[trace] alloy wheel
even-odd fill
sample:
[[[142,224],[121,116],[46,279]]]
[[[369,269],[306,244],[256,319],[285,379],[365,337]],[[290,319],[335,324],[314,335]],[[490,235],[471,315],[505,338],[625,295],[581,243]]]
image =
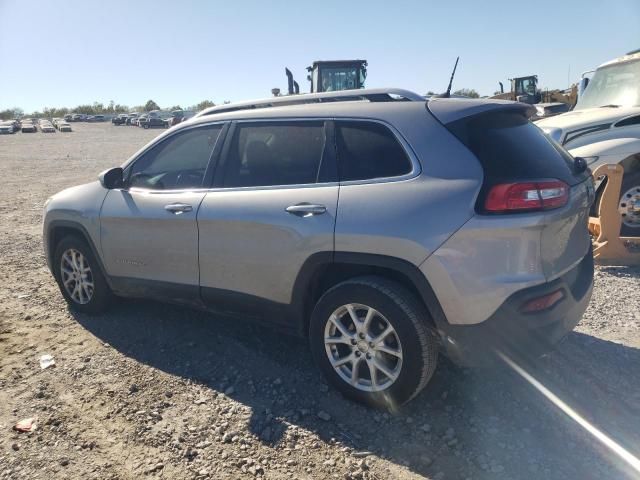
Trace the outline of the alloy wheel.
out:
[[[84,305],[90,302],[94,293],[94,281],[91,269],[85,256],[78,250],[72,248],[65,251],[61,257],[60,266],[61,278],[64,289],[74,302]]]
[[[400,339],[392,324],[379,312],[370,306],[352,303],[341,306],[332,313],[326,322],[324,334],[325,350],[330,363],[340,378],[358,390],[369,392],[377,392],[389,388],[398,378],[402,369],[403,355]]]

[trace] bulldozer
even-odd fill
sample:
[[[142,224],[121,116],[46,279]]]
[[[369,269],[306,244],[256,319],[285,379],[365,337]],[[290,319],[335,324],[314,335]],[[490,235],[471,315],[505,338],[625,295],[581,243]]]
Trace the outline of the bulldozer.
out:
[[[314,93],[358,89],[364,88],[365,81],[367,74],[367,60],[355,59],[357,60],[343,60],[315,61],[306,69],[308,73],[307,79],[310,83],[310,93]],[[294,80],[292,72],[288,68],[284,68],[288,83],[288,95],[300,94],[300,88],[298,83]],[[273,92],[278,89],[273,89],[272,94]],[[277,95],[280,95],[279,89]]]
[[[576,84],[566,90],[548,90],[541,91],[538,87],[538,79],[537,75],[529,75],[531,76],[517,77],[510,79],[511,85],[511,91],[505,93],[503,83],[499,82],[501,93],[495,95],[491,98],[517,101],[530,104],[545,103],[564,103],[572,107],[576,104],[578,93]]]
[[[497,99],[517,101],[529,104],[541,103],[542,96],[537,87],[538,79],[537,75],[529,75],[531,76],[517,77],[510,79],[511,85],[511,91],[505,93],[503,83],[499,82],[501,94],[495,94],[492,98]]]

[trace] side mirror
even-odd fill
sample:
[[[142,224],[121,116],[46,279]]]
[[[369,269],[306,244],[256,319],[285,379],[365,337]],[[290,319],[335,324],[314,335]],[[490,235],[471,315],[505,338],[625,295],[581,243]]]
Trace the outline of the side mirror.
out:
[[[120,167],[117,167],[106,170],[99,174],[98,178],[102,186],[107,189],[112,189],[119,188],[123,187],[124,183],[123,174],[123,169]]]

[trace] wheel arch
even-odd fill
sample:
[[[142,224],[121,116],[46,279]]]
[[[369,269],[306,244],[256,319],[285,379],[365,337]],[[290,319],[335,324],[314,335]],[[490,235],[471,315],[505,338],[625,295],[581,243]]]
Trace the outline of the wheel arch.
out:
[[[85,227],[78,223],[66,220],[53,220],[47,227],[46,242],[47,262],[50,267],[51,271],[55,274],[53,262],[53,258],[57,244],[66,236],[73,235],[78,237],[85,241],[92,251],[93,255],[97,262],[101,271],[107,282],[110,288],[112,288],[110,279],[106,272],[99,252]]]
[[[366,275],[375,275],[395,281],[415,295],[417,299],[423,303],[430,315],[429,322],[438,329],[443,325],[448,323],[443,310],[431,286],[428,281],[416,266],[405,260],[396,257],[374,254],[346,252],[321,252],[313,255],[304,263],[295,281],[292,298],[292,303],[298,319],[298,329],[301,334],[306,335],[312,310],[319,298],[328,290],[335,285],[349,279]]]

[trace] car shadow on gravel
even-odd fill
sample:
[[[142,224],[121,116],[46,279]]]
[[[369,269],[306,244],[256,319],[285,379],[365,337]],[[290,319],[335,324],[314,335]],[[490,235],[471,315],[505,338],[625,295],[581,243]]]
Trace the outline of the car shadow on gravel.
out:
[[[360,454],[381,457],[421,475],[451,478],[625,478],[633,474],[619,458],[509,366],[486,369],[461,369],[442,359],[435,375],[423,393],[398,412],[379,412],[350,402],[329,388],[314,367],[306,341],[257,325],[172,306],[143,301],[121,301],[107,314],[96,317],[73,313],[78,322],[100,339],[127,356],[151,367],[198,383],[216,393],[223,393],[251,408],[252,415],[248,428],[266,445],[278,447],[289,424],[314,432],[325,442],[344,444]],[[597,428],[634,454],[640,456],[640,350],[574,332],[555,353],[531,365],[520,365],[534,378]]]

